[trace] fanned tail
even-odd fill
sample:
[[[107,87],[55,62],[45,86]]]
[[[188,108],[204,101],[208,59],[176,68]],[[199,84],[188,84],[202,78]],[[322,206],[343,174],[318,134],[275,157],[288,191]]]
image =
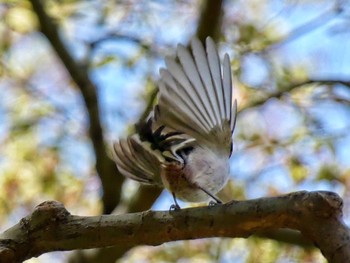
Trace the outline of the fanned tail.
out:
[[[232,93],[232,88],[231,69],[229,57],[226,53],[222,66],[214,43],[211,38],[206,38],[206,50],[199,40],[195,39],[191,41],[192,54],[184,46],[180,45],[177,48],[177,54],[178,62],[170,58],[166,58],[166,69],[160,69],[161,78],[159,85],[160,94],[158,106],[159,106],[159,121],[166,126],[184,133],[192,137],[197,140],[199,144],[205,145],[216,148],[221,151],[231,154],[232,134],[235,127],[237,106],[236,101],[233,104]]]

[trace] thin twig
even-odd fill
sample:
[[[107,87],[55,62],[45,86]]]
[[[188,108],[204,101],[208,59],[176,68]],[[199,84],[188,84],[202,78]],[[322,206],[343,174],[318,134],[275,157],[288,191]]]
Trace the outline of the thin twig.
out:
[[[283,88],[282,89],[269,94],[263,98],[255,100],[252,101],[243,107],[240,111],[243,111],[250,108],[259,106],[263,104],[272,98],[279,98],[283,96],[283,95],[296,89],[301,88],[307,85],[313,84],[326,85],[334,85],[338,84],[343,85],[349,88],[350,88],[350,81],[345,80],[329,79],[308,79],[303,81],[302,81],[290,84],[290,85]]]

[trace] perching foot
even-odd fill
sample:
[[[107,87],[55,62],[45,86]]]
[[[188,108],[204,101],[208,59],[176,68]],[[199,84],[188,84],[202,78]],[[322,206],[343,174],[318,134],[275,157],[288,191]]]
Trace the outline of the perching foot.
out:
[[[208,205],[211,206],[215,206],[220,205],[223,203],[219,200],[217,200],[215,201],[211,200]]]
[[[169,209],[169,212],[177,211],[181,209],[179,205],[177,204],[172,204]]]

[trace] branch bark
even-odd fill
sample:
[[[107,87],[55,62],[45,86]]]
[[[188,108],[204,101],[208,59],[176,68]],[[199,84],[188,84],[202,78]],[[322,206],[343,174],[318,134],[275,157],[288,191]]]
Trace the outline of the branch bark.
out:
[[[59,203],[55,201],[47,201],[36,207],[34,212],[0,235],[0,262],[20,262],[26,259],[37,256],[50,251],[82,249],[112,246],[116,246],[121,249],[130,248],[137,245],[159,245],[165,242],[210,237],[248,237],[253,234],[284,228],[297,229],[318,247],[329,262],[346,262],[350,257],[350,231],[342,220],[342,200],[337,194],[330,192],[307,192],[303,191],[277,197],[263,198],[245,201],[235,201],[222,205],[184,209],[172,212],[164,211],[147,211],[139,213],[119,215],[107,215],[88,217],[72,215]]]
[[[223,6],[223,0],[218,0],[214,1],[206,0],[208,1],[203,1],[203,7],[200,14],[196,35],[204,44],[206,37],[210,36],[214,39],[216,40],[219,38],[221,29],[222,22]]]
[[[41,31],[48,40],[65,67],[66,67],[68,73],[77,86],[81,93],[85,103],[90,125],[89,132],[96,158],[96,162],[95,166],[103,187],[103,197],[104,213],[111,213],[120,200],[121,188],[124,178],[118,171],[113,161],[108,157],[103,137],[103,131],[100,118],[99,103],[97,93],[97,89],[89,77],[87,70],[74,60],[73,56],[69,52],[59,35],[57,26],[45,11],[41,0],[30,0],[34,11],[37,15]]]

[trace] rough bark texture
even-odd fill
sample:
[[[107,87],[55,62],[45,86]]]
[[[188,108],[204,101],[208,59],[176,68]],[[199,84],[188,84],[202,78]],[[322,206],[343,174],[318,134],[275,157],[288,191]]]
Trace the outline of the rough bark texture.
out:
[[[349,246],[350,232],[342,220],[342,199],[333,192],[320,192],[299,192],[277,197],[256,199],[245,201],[235,201],[222,205],[206,207],[183,209],[179,211],[148,211],[139,213],[118,215],[106,215],[90,217],[84,217],[72,215],[59,203],[54,201],[47,201],[38,206],[32,214],[24,218],[17,224],[0,235],[0,262],[19,262],[51,251],[93,248],[115,246],[123,250],[138,245],[158,245],[168,241],[195,239],[209,237],[248,237],[252,234],[284,228],[299,230],[305,237],[309,239],[318,247],[329,262],[346,262],[350,257],[350,250]]]

